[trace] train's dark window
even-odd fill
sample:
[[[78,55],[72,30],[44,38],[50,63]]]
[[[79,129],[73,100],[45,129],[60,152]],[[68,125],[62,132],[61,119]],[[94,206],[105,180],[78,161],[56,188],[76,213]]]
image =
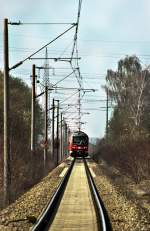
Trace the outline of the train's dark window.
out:
[[[88,141],[87,137],[83,136],[77,136],[73,137],[73,143],[76,144],[83,145],[87,145],[88,143]]]

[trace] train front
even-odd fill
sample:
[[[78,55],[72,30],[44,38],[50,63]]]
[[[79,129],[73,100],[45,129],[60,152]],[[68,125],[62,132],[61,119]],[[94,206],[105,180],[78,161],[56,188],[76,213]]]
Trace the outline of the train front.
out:
[[[88,147],[89,139],[86,133],[79,131],[78,132],[74,132],[71,137],[70,141],[69,150],[71,156],[74,157],[87,157],[88,155]]]

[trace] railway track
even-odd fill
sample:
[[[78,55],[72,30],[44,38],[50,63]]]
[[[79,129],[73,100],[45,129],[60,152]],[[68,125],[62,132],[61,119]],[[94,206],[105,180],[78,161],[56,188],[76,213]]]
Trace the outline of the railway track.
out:
[[[68,230],[69,231],[74,230],[81,231],[110,231],[112,230],[108,215],[101,199],[96,188],[95,184],[87,163],[86,159],[74,159],[71,163],[65,175],[56,192],[47,206],[45,210],[32,229],[32,231],[42,231],[40,230],[49,231],[60,231],[60,230],[64,231]]]

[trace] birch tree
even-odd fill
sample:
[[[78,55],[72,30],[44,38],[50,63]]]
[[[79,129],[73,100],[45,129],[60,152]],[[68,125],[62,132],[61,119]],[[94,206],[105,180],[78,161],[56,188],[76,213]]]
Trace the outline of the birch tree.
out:
[[[149,85],[149,80],[148,76],[150,76],[148,70],[143,70],[139,60],[136,56],[127,57],[126,58],[118,62],[118,67],[117,71],[108,70],[106,78],[107,84],[106,88],[107,88],[110,99],[114,102],[115,106],[115,112],[112,119],[110,123],[112,128],[118,130],[117,126],[116,120],[120,121],[119,126],[119,130],[120,128],[123,135],[128,134],[134,136],[136,131],[141,131],[142,129],[143,118],[145,117],[144,112],[148,109],[146,101],[148,92],[147,89],[147,85]],[[115,122],[115,127],[114,125]]]

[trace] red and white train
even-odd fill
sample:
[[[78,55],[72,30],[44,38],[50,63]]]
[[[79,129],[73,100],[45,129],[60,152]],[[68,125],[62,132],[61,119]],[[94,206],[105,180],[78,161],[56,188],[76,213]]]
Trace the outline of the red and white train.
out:
[[[87,157],[88,155],[88,147],[89,139],[87,134],[81,131],[77,131],[75,132],[70,136],[69,147],[69,152],[72,157]]]

